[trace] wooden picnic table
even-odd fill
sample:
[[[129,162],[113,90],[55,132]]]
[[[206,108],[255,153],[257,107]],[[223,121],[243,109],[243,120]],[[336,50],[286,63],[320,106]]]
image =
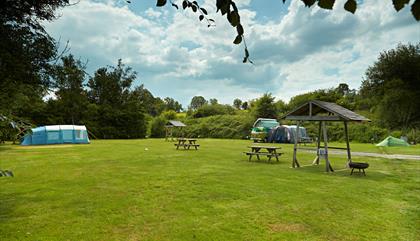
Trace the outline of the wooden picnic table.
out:
[[[284,153],[278,152],[276,151],[282,148],[281,147],[275,146],[268,146],[256,145],[248,146],[251,150],[250,152],[245,152],[245,154],[249,156],[249,161],[251,161],[253,155],[257,156],[257,159],[260,160],[259,156],[262,155],[266,156],[268,157],[268,161],[271,161],[272,156],[273,157],[277,158],[276,159],[278,163],[279,161],[278,157]],[[265,151],[260,151],[262,150],[267,150]]]
[[[175,145],[177,150],[180,148],[178,147],[184,147],[182,148],[190,150],[190,147],[194,147],[196,151],[200,145],[196,143],[197,139],[191,138],[179,138],[177,139],[178,143],[173,144]]]

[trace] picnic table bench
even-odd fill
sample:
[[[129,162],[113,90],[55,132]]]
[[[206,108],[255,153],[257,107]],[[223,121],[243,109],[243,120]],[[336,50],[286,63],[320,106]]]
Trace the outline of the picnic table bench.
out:
[[[175,145],[177,150],[180,148],[178,147],[182,147],[187,150],[188,150],[192,147],[194,147],[196,151],[200,145],[196,143],[197,139],[189,138],[178,138],[178,143],[173,144]]]
[[[266,146],[255,145],[247,147],[251,149],[251,151],[249,152],[244,152],[245,154],[249,156],[249,161],[251,161],[252,157],[255,156],[256,156],[259,161],[260,159],[260,155],[269,157],[268,158],[268,161],[271,161],[272,156],[273,157],[277,158],[276,159],[278,163],[279,161],[278,157],[282,155],[284,153],[278,152],[276,151],[282,148],[281,147],[271,146]],[[261,150],[267,150],[262,152]]]

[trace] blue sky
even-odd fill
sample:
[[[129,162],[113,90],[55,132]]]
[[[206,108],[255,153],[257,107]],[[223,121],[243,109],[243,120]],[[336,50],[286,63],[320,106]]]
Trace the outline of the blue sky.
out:
[[[222,103],[232,104],[234,97],[247,100],[259,97],[266,92],[270,92],[278,99],[288,101],[292,96],[317,89],[334,87],[343,82],[349,84],[351,88],[359,88],[365,71],[377,58],[380,52],[396,47],[398,43],[415,43],[420,41],[420,26],[411,15],[408,7],[397,13],[393,8],[391,1],[375,0],[361,2],[355,16],[342,10],[345,0],[337,0],[332,11],[323,10],[317,7],[305,8],[302,2],[297,0],[289,0],[287,4],[282,4],[280,0],[237,0],[248,46],[255,65],[242,64],[243,47],[232,44],[236,32],[223,17],[215,13],[215,0],[203,0],[198,2],[209,11],[210,17],[216,20],[216,27],[208,28],[204,22],[198,21],[198,16],[189,11],[177,10],[169,5],[162,8],[155,7],[156,0],[131,0],[132,4],[127,4],[122,0],[82,0],[77,4],[60,10],[60,18],[52,22],[45,23],[47,31],[55,38],[70,42],[71,53],[83,60],[88,60],[87,72],[91,74],[98,68],[108,65],[115,65],[120,58],[139,74],[135,84],[143,84],[156,96],[164,97],[169,96],[178,100],[186,107],[194,95],[203,95],[206,99],[216,98]],[[174,1],[181,5],[182,0]]]

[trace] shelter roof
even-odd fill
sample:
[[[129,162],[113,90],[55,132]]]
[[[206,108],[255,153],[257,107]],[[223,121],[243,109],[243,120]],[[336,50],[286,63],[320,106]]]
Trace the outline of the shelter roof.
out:
[[[171,120],[169,120],[166,124],[166,126],[179,127],[184,127],[187,126],[183,123],[179,121]]]
[[[371,121],[365,117],[343,107],[335,103],[327,102],[316,100],[312,100],[298,107],[284,116],[283,115],[282,119],[291,120],[316,121],[356,121],[354,122]]]

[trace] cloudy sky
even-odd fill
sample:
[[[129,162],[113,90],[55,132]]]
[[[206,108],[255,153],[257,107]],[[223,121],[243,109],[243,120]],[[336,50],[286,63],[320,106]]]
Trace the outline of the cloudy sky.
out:
[[[216,98],[222,103],[232,103],[233,99],[238,97],[244,100],[256,98],[266,92],[270,92],[278,99],[287,101],[294,95],[321,88],[334,87],[343,82],[348,83],[351,88],[359,88],[366,68],[374,62],[381,51],[397,47],[397,43],[420,42],[420,24],[412,17],[408,7],[397,13],[393,8],[391,1],[375,0],[363,1],[354,15],[342,10],[345,0],[337,0],[333,11],[322,10],[317,7],[305,8],[301,1],[293,0],[284,5],[281,0],[237,0],[246,39],[254,65],[242,63],[244,47],[232,44],[236,32],[223,17],[215,12],[215,0],[203,0],[198,2],[209,11],[209,17],[216,21],[216,27],[208,28],[206,23],[198,21],[198,15],[189,11],[177,10],[169,5],[162,8],[155,7],[156,0],[131,0],[131,5],[122,0],[81,0],[78,4],[63,9],[60,13],[61,17],[53,22],[45,24],[47,31],[55,38],[70,42],[71,53],[83,60],[88,60],[87,72],[91,74],[98,68],[108,65],[115,65],[118,59],[130,66],[139,74],[135,85],[143,84],[156,96],[164,97],[170,96],[187,106],[192,96],[201,95],[208,99]],[[182,0],[173,0],[181,5]]]

